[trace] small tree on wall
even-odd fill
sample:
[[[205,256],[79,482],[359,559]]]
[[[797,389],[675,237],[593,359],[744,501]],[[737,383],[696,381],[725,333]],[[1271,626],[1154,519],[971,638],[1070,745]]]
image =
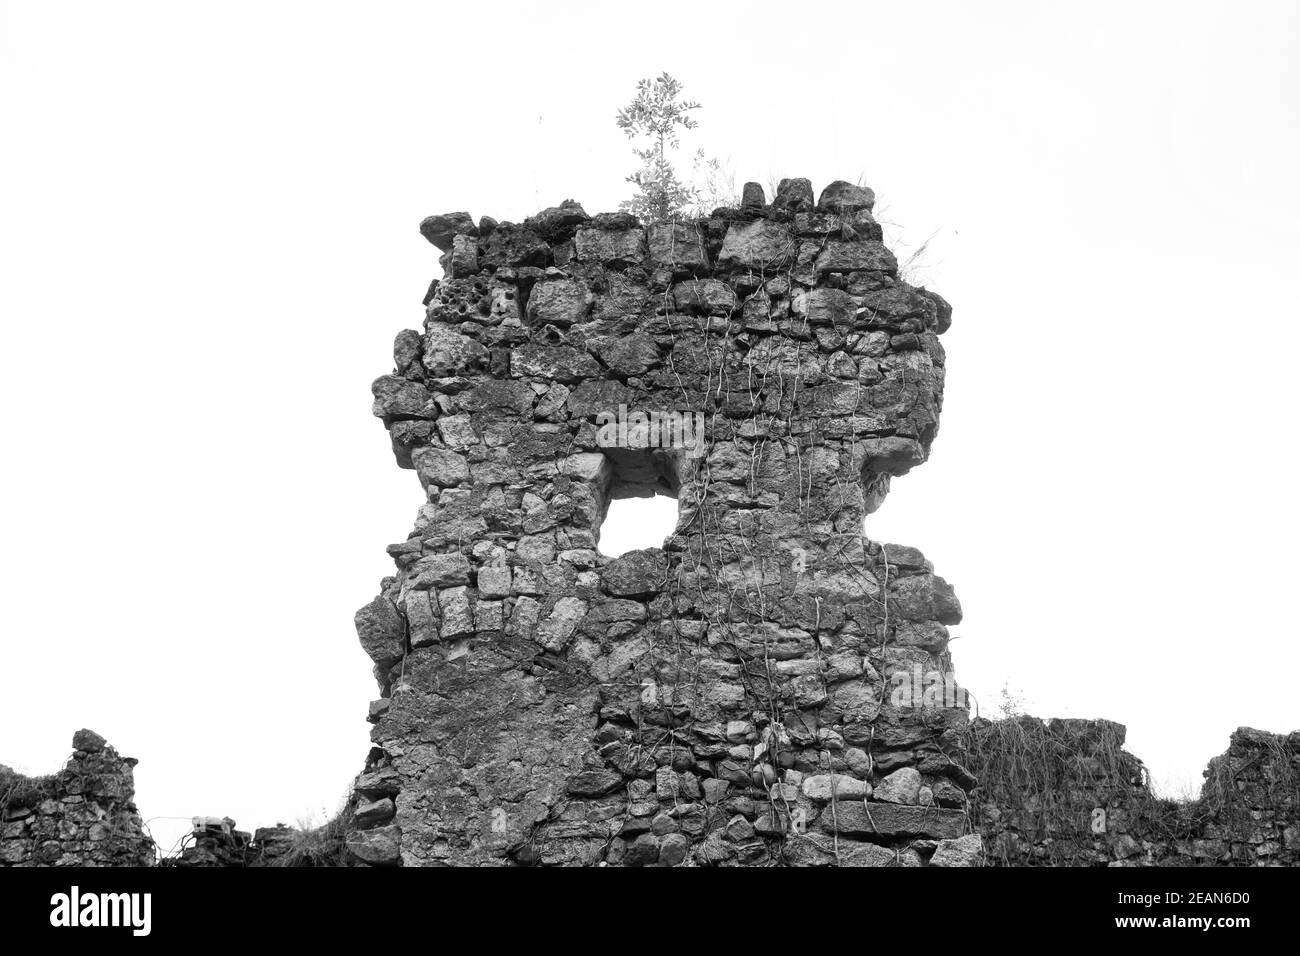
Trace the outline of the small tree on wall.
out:
[[[620,208],[650,222],[683,217],[699,200],[698,189],[680,180],[671,158],[679,146],[678,132],[695,128],[697,123],[689,113],[700,108],[700,103],[681,98],[683,84],[666,72],[657,77],[639,80],[635,98],[616,115],[617,126],[636,144],[634,151],[642,166],[626,179],[637,188],[633,198],[622,203]],[[701,152],[696,158],[697,167],[702,157]]]

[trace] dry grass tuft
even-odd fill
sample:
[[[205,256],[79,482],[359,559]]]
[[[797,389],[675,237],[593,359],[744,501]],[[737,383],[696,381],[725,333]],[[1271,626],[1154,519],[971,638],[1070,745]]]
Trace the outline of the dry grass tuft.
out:
[[[345,806],[335,817],[318,827],[299,831],[297,838],[289,849],[270,864],[276,867],[343,867],[352,865],[345,844],[347,835],[356,829],[351,804]]]
[[[46,799],[54,796],[57,790],[58,774],[53,774],[36,777],[30,777],[16,772],[7,767],[0,767],[0,817],[6,810],[32,808]]]

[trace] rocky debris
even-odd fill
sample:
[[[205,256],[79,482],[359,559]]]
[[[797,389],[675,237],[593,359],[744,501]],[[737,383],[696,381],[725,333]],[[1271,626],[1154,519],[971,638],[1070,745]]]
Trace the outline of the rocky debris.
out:
[[[155,862],[155,848],[134,805],[133,758],[122,757],[99,735],[83,728],[73,736],[74,754],[60,771],[46,777],[31,778],[0,766],[0,866],[149,866]]]
[[[259,855],[253,844],[252,833],[237,829],[235,821],[228,817],[193,817],[190,833],[177,859],[167,861],[167,865],[184,868],[227,867],[244,867],[252,865]]]
[[[301,830],[277,823],[275,826],[258,828],[253,832],[252,847],[260,853],[262,865],[268,865],[288,853],[301,837]]]

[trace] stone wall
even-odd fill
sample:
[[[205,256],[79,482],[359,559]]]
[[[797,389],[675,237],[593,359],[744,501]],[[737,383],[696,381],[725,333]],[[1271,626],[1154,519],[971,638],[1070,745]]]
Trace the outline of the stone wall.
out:
[[[162,861],[163,865],[183,868],[242,867],[273,865],[291,851],[303,838],[304,834],[298,829],[281,825],[259,828],[251,833],[237,829],[235,821],[230,818],[211,818],[195,817],[190,835],[186,839],[179,854]]]
[[[58,773],[33,779],[0,766],[0,866],[149,866],[156,860],[154,843],[145,833],[134,803],[133,759],[121,757],[103,738],[85,729],[73,735],[74,754]]]
[[[1200,797],[1187,803],[1153,796],[1142,762],[1123,749],[1125,727],[1105,720],[1050,720],[1022,717],[995,722],[976,721],[970,730],[968,760],[980,783],[972,795],[972,816],[982,835],[990,865],[1151,866],[1178,865],[1300,865],[1300,732],[1282,736],[1242,727],[1232,734],[1228,751],[1210,762]]]
[[[694,221],[644,225],[624,213],[590,217],[571,200],[516,225],[457,213],[425,219],[420,232],[443,252],[444,276],[428,289],[423,328],[397,334],[394,371],[373,383],[374,412],[386,425],[399,466],[415,470],[426,498],[408,538],[388,548],[397,569],[355,619],[380,690],[370,707],[373,746],[340,817],[310,834],[278,826],[245,834],[229,820],[201,820],[175,866],[346,865],[976,865],[1294,865],[1300,862],[1300,738],[1238,729],[1227,753],[1211,762],[1201,798],[1181,804],[1152,796],[1141,762],[1123,749],[1124,727],[1107,721],[970,720],[949,660],[947,627],[962,617],[954,592],[916,548],[866,540],[862,521],[886,496],[891,479],[924,462],[938,430],[950,309],[941,297],[905,282],[881,239],[870,190],[838,181],[816,198],[807,180],[784,180],[772,202],[749,183],[740,206]],[[156,855],[133,804],[132,765],[89,730],[77,732],[72,760],[53,776],[29,779],[0,767],[0,864],[153,864]],[[657,494],[677,499],[677,524],[662,546],[610,558],[598,546],[609,501]]]
[[[947,627],[961,618],[954,592],[916,549],[865,540],[862,520],[883,501],[891,479],[924,462],[938,427],[950,307],[941,297],[904,281],[872,215],[872,191],[837,181],[816,197],[808,180],[784,180],[770,204],[757,184],[746,185],[742,204],[697,221],[644,225],[625,213],[590,217],[572,200],[516,225],[457,213],[425,219],[420,231],[443,252],[444,277],[428,290],[424,327],[397,335],[394,371],[374,382],[374,410],[387,426],[399,465],[415,470],[427,498],[407,539],[388,548],[397,569],[356,619],[382,695],[371,707],[374,748],[357,791],[359,831],[349,837],[355,854],[373,864],[876,865],[968,862],[977,848],[964,809],[973,778],[956,757],[968,717],[951,674]],[[679,521],[664,545],[610,559],[597,548],[609,500],[654,494],[676,497]],[[665,442],[653,416],[692,426]]]

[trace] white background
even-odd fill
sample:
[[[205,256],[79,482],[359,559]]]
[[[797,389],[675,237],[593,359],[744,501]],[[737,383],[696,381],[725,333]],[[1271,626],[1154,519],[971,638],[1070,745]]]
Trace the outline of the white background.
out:
[[[694,145],[729,160],[738,181],[863,179],[905,252],[932,237],[918,275],[954,303],[946,411],[932,461],[902,480],[867,529],[872,538],[920,546],[957,589],[967,614],[954,647],[958,675],[989,709],[1008,685],[1034,713],[1119,719],[1166,792],[1195,792],[1203,766],[1239,724],[1285,732],[1300,725],[1297,673],[1293,390],[1300,244],[1300,24],[1295,3],[528,3],[6,3],[0,4],[0,261],[4,332],[0,363],[3,628],[0,649],[0,760],[32,773],[56,770],[82,725],[138,758],[138,803],[163,844],[174,842],[191,814],[230,814],[243,826],[322,819],[335,809],[365,758],[372,680],[351,619],[391,567],[383,545],[404,539],[422,497],[413,474],[395,467],[381,423],[369,417],[369,381],[389,370],[392,335],[417,324],[437,253],[415,231],[423,215],[457,209],[514,220],[573,196],[591,212],[615,209],[634,163],[613,118],[639,77],[672,71],[703,104]],[[672,521],[662,510],[639,533],[661,538]]]

